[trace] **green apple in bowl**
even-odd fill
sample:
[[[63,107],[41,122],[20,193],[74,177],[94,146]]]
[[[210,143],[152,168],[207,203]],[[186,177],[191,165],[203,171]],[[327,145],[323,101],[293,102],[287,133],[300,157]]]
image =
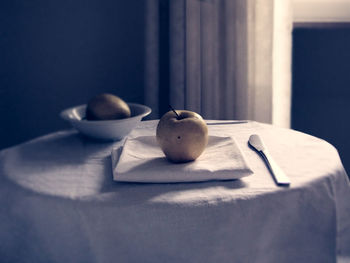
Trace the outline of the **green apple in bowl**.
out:
[[[156,133],[157,142],[168,160],[175,163],[179,163],[193,161],[199,157],[203,152],[208,142],[208,129],[206,124],[202,117],[196,112],[185,110],[173,110],[164,114],[158,122]]]
[[[129,107],[127,103],[118,96],[112,94],[104,93],[105,94],[100,94],[90,99],[87,105],[86,112],[86,120],[114,120],[128,118],[132,115]]]

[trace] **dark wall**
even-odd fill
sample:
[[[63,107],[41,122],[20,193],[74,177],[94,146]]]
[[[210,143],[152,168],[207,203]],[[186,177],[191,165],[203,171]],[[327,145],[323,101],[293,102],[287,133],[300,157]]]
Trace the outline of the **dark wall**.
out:
[[[59,112],[63,109],[74,105],[86,103],[89,98],[101,92],[110,92],[118,95],[127,101],[143,103],[144,63],[144,0],[31,0],[6,0],[0,2],[0,149],[52,131],[70,127],[59,118]]]
[[[325,28],[296,28],[293,33],[293,75],[292,120],[292,128],[317,136],[326,140],[335,146],[338,150],[346,170],[350,171],[350,100],[350,25],[336,25]]]

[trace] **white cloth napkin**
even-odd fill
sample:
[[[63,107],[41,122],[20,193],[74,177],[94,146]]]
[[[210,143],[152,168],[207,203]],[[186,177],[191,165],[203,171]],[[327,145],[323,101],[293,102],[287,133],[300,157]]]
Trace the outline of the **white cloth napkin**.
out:
[[[176,182],[193,182],[215,180],[225,180],[236,179],[250,175],[253,173],[234,139],[230,137],[226,137],[210,136],[208,144],[205,150],[199,158],[192,162],[177,164],[172,163],[167,160],[157,143],[155,136],[142,136],[126,140],[123,146],[111,151],[113,175],[115,181],[138,182],[163,183]]]

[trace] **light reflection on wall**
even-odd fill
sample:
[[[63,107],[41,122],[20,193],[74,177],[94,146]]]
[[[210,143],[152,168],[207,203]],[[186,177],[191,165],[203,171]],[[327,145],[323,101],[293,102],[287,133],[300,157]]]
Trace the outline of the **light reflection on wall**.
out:
[[[350,22],[350,0],[293,0],[294,22]]]

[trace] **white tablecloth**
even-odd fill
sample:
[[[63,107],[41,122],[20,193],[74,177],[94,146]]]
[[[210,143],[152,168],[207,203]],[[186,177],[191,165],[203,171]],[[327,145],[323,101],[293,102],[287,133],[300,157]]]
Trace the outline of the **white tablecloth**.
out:
[[[117,183],[112,178],[110,151],[121,142],[102,143],[86,139],[73,130],[57,132],[0,152],[0,262],[75,262],[254,262],[265,263],[282,262],[336,262],[336,254],[350,257],[350,190],[348,178],[335,148],[323,140],[295,131],[253,122],[244,124],[209,126],[209,133],[213,135],[234,136],[255,174],[240,180],[196,183],[159,184]],[[288,188],[277,187],[261,158],[246,143],[252,133],[260,134],[277,162],[290,177],[293,184]],[[156,121],[142,122],[129,137],[155,134]]]

